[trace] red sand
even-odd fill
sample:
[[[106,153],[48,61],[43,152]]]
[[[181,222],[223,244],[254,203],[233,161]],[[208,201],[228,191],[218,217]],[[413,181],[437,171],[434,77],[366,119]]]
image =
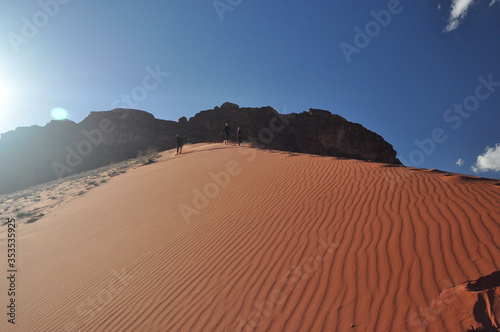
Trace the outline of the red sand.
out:
[[[5,313],[0,323],[0,331],[13,331],[463,331],[472,324],[481,325],[460,296],[445,296],[442,292],[461,286],[461,294],[469,294],[460,284],[500,270],[500,218],[498,181],[360,161],[211,144],[185,146],[185,154],[174,157],[170,151],[155,163],[132,170],[61,206],[35,223],[20,225],[17,230],[18,256],[16,326],[9,325]],[[6,312],[7,278],[1,278],[2,306]],[[0,244],[5,247],[6,241],[3,235]]]

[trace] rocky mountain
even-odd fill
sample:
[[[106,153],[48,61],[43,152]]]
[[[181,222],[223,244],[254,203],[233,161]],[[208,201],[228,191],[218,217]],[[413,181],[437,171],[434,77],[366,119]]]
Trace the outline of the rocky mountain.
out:
[[[138,152],[153,147],[163,150],[174,148],[176,134],[182,134],[189,143],[210,142],[221,142],[224,123],[229,123],[234,133],[239,125],[242,129],[244,140],[259,148],[266,148],[286,151],[352,158],[401,165],[392,146],[379,135],[356,123],[352,123],[338,115],[334,115],[327,111],[314,109],[298,114],[280,114],[271,107],[251,108],[242,108],[232,103],[225,103],[219,107],[199,112],[190,119],[183,117],[177,122],[157,119],[151,114],[140,110],[116,109],[111,111],[93,112],[78,124],[68,120],[62,121],[52,121],[43,127],[37,126],[19,128],[1,135],[0,144],[0,194],[3,194],[112,163],[136,157]]]

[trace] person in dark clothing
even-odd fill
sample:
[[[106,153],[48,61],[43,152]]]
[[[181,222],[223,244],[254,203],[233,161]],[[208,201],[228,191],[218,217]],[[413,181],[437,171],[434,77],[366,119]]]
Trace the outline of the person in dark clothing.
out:
[[[225,138],[224,140],[224,144],[228,144],[229,137],[231,132],[231,129],[229,125],[227,124],[229,123],[225,123],[225,128],[224,126],[223,133]]]
[[[184,143],[184,139],[179,135],[177,133],[176,139],[175,137],[176,142],[177,154],[182,154],[182,148]]]
[[[238,146],[240,146],[242,142],[242,131],[240,127],[238,127],[237,132]]]

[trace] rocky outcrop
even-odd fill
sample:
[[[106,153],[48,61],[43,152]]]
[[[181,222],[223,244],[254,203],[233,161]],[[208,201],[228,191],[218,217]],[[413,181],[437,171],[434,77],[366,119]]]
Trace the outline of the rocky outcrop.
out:
[[[350,122],[338,115],[333,115],[329,111],[314,109],[298,114],[280,114],[271,107],[253,108],[241,108],[236,104],[225,103],[219,108],[200,112],[189,120],[188,131],[193,142],[221,142],[221,129],[227,121],[235,133],[237,125],[241,127],[245,138],[256,146],[287,151],[360,159],[395,164],[400,164],[393,147],[379,135],[365,128],[359,124]]]
[[[315,154],[360,159],[395,164],[400,164],[395,151],[381,136],[328,111],[314,109],[298,114],[280,114],[271,107],[251,108],[242,108],[235,104],[227,102],[211,110],[201,111],[188,120],[182,116],[178,122],[156,119],[152,114],[139,110],[119,109],[101,112],[92,112],[79,124],[69,121],[52,121],[44,127],[35,126],[20,128],[1,135],[0,144],[0,194],[7,193],[34,185],[137,156],[138,152],[153,147],[164,150],[176,147],[174,140],[177,133],[185,136],[189,143],[222,141],[221,131],[226,121],[231,126],[234,134],[238,126],[242,127],[244,140],[249,141],[256,147]]]

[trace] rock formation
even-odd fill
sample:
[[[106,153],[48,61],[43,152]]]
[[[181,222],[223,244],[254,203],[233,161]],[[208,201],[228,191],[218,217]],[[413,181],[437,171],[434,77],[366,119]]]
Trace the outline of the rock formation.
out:
[[[182,116],[178,122],[157,119],[151,114],[140,110],[116,109],[111,111],[93,112],[78,124],[68,120],[62,121],[52,121],[43,127],[37,126],[19,128],[1,135],[0,144],[0,194],[3,194],[112,163],[136,157],[139,151],[153,147],[164,150],[176,147],[174,140],[177,133],[184,135],[189,143],[210,142],[222,142],[221,131],[225,122],[229,123],[234,133],[239,125],[243,129],[244,140],[252,143],[255,147],[305,153],[361,159],[393,164],[402,164],[396,157],[396,151],[382,137],[358,124],[350,122],[338,115],[333,115],[327,111],[314,109],[298,114],[280,114],[270,107],[252,108],[241,108],[235,104],[227,102],[211,110],[201,111],[188,120]]]

